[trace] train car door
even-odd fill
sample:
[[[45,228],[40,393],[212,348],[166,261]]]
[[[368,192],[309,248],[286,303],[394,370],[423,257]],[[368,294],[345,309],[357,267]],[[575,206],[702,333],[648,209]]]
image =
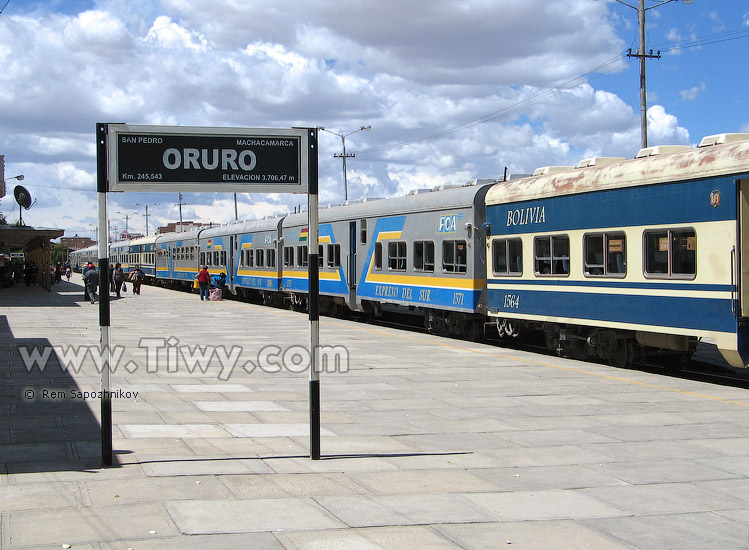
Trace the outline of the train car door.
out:
[[[352,304],[355,303],[356,279],[357,274],[356,265],[356,260],[357,256],[356,252],[357,234],[357,222],[352,220],[349,224],[348,247],[348,261],[347,278],[350,296],[348,302]]]
[[[738,260],[739,264],[737,269],[735,252],[731,259],[731,267],[732,273],[738,273],[738,281],[732,281],[735,286],[734,292],[738,292],[738,300],[739,310],[736,314],[741,317],[749,317],[749,179],[739,180],[739,222],[738,241],[737,245],[739,254]]]

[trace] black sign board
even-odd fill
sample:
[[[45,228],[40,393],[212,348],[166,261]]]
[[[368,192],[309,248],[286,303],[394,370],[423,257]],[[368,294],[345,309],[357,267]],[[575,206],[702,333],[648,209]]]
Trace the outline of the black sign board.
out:
[[[307,191],[308,137],[306,129],[259,129],[237,128],[168,127],[109,124],[109,191],[137,191],[252,192],[303,193]]]

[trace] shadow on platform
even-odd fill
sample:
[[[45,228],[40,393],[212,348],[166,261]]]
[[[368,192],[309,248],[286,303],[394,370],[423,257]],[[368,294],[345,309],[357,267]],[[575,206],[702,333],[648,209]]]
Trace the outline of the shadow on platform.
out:
[[[50,292],[39,286],[16,285],[6,288],[0,288],[0,307],[81,307],[86,305],[82,283],[72,280],[68,282],[63,278],[63,282],[52,285]],[[94,307],[89,302],[88,307]]]
[[[47,338],[15,338],[5,316],[0,315],[0,413],[0,473],[23,473],[91,470],[101,467],[101,430],[99,422],[85,400],[77,395],[80,389],[76,382],[63,367]],[[50,349],[43,370],[37,364],[28,370],[27,365],[34,346],[44,358],[43,350]],[[115,457],[115,466],[120,466]]]

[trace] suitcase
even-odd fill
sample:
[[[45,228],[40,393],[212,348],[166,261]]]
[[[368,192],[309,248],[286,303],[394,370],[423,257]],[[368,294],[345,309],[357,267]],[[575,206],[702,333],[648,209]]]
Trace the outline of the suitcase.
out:
[[[209,300],[212,301],[220,301],[222,298],[222,290],[219,288],[209,289]]]

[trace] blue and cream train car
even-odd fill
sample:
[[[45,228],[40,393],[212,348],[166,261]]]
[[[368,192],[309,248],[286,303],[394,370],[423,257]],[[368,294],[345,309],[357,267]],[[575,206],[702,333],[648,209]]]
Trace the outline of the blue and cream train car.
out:
[[[577,357],[599,356],[617,365],[629,365],[646,349],[667,350],[689,356],[701,338],[713,339],[730,365],[744,367],[749,354],[749,141],[737,141],[741,136],[708,136],[698,148],[658,155],[658,147],[643,151],[634,159],[495,184],[486,195],[486,220],[487,280],[489,316],[494,318],[501,334],[515,335],[522,327],[544,328],[548,348]]]
[[[144,274],[147,282],[155,277],[155,244],[157,236],[153,235],[133,239],[129,241],[129,245],[127,251],[126,261],[122,262],[124,271],[128,272],[139,265]]]
[[[250,298],[256,295],[265,303],[281,303],[280,296],[281,265],[279,261],[279,246],[280,226],[283,218],[277,217],[269,219],[249,221],[227,227],[233,234],[234,253],[233,258],[233,268],[228,279],[230,289],[240,296]]]
[[[77,250],[70,252],[70,259],[74,270],[80,272],[88,263],[92,263],[98,266],[98,245],[96,244]]]
[[[159,235],[156,239],[154,248],[156,280],[161,284],[170,286],[191,285],[199,269],[198,264],[199,257],[198,238],[200,230]]]

